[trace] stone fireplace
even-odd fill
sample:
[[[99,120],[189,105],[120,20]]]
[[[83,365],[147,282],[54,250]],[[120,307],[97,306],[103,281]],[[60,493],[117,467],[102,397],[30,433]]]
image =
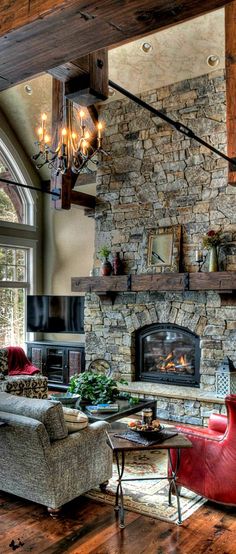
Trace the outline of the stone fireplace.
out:
[[[148,266],[148,235],[160,227],[182,226],[182,237],[179,268],[185,272],[197,272],[195,252],[204,234],[210,229],[222,229],[227,244],[236,242],[235,188],[227,185],[227,163],[190,139],[185,137],[131,101],[125,99],[101,105],[100,116],[106,124],[104,147],[110,154],[101,162],[97,176],[97,194],[94,275],[99,273],[98,251],[103,244],[108,245],[113,253],[120,251],[126,275],[156,273],[162,269]],[[224,400],[216,399],[216,372],[224,357],[229,356],[236,366],[236,304],[232,295],[221,295],[214,291],[159,292],[146,290],[142,292],[118,292],[113,299],[92,293],[87,294],[85,316],[86,364],[96,358],[106,358],[110,363],[116,378],[123,377],[128,381],[127,390],[137,394],[157,397],[159,414],[165,417],[201,424],[213,409],[220,410]],[[143,100],[192,128],[194,132],[223,152],[226,144],[225,105],[225,74],[220,70],[203,76],[142,94]],[[166,356],[171,355],[174,372],[158,368],[153,349],[143,355],[141,338],[137,349],[137,339],[151,325],[158,337],[156,349],[159,357],[164,356],[163,368],[166,364]],[[225,267],[224,250],[220,250],[220,269],[236,270],[236,259],[231,258],[229,267]],[[185,361],[180,361],[179,343],[185,350]],[[175,354],[169,351],[170,342],[175,345]],[[145,358],[144,366],[140,367],[140,356]],[[209,270],[207,260],[202,271]],[[168,331],[171,340],[163,339]],[[164,354],[159,353],[161,345],[164,350]]]
[[[152,382],[156,382],[164,384],[176,384],[188,386],[199,386],[199,364],[200,358],[199,337],[187,329],[174,324],[152,324],[140,329],[136,333],[136,345],[135,360],[136,380]]]

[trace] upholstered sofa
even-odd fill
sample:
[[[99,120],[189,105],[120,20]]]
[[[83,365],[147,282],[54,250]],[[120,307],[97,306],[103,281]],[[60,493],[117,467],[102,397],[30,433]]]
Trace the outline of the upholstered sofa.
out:
[[[69,434],[64,417],[62,404],[56,401],[27,398],[11,395],[0,391],[0,420],[6,424],[0,427],[1,438],[0,443],[0,490],[10,493],[47,506],[49,511],[53,514],[59,510],[61,506],[96,486],[104,484],[112,476],[112,453],[106,442],[106,431],[109,427],[108,423],[100,421],[88,425],[85,429]]]
[[[48,394],[48,381],[47,377],[42,375],[39,369],[33,366],[26,356],[23,349],[19,347],[6,347],[0,349],[0,391],[9,393],[10,394],[35,398],[47,398]]]

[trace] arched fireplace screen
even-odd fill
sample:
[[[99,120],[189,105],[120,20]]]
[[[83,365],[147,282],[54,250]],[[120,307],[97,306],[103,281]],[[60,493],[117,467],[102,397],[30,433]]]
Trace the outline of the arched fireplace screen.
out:
[[[194,333],[182,327],[172,324],[153,324],[141,329],[136,332],[136,377],[138,380],[190,386],[199,387],[199,374],[200,354],[199,337]]]

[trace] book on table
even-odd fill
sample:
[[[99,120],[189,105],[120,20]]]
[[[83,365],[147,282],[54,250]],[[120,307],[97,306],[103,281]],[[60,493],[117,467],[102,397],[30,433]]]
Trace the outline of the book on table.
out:
[[[118,404],[101,403],[101,404],[87,406],[87,410],[91,412],[91,413],[108,412],[116,412],[120,409],[119,408]]]

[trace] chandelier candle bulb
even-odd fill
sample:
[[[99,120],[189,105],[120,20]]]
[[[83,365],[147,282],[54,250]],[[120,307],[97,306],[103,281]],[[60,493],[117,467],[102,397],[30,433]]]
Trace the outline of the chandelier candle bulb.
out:
[[[98,139],[101,139],[102,137],[102,124],[100,123],[99,122],[97,127],[98,131]]]
[[[82,109],[79,113],[80,117],[80,124],[83,129],[84,124],[83,119],[85,115],[85,114]]]

